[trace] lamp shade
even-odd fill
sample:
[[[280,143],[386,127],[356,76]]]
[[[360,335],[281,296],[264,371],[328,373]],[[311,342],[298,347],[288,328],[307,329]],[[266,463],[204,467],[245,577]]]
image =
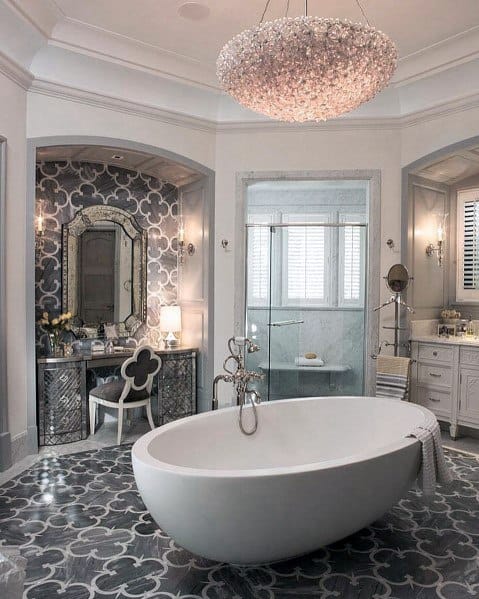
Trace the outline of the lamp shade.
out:
[[[181,306],[163,306],[160,310],[160,330],[168,332],[176,332],[181,331]]]

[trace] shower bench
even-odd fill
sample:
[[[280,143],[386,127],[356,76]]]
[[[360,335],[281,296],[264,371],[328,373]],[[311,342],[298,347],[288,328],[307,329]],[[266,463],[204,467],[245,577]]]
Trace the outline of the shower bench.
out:
[[[330,388],[335,388],[336,375],[347,372],[351,370],[351,366],[342,364],[325,364],[322,366],[299,366],[293,363],[285,362],[273,362],[270,364],[266,362],[261,362],[258,366],[264,373],[271,372],[298,372],[312,374],[329,374],[329,384]]]

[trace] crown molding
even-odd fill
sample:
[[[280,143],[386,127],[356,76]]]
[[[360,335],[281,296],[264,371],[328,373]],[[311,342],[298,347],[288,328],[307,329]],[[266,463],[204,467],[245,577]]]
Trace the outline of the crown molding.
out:
[[[71,52],[77,53],[132,69],[174,80],[208,90],[219,91],[220,87],[214,67],[196,59],[108,30],[67,16],[57,24],[48,42],[50,46],[55,46]]]
[[[392,81],[393,87],[401,87],[461,65],[479,58],[479,26],[477,26],[404,57],[399,60],[398,67]]]
[[[252,121],[218,122],[127,100],[118,97],[108,96],[42,79],[35,79],[29,86],[29,92],[84,104],[98,108],[124,113],[165,123],[174,126],[197,130],[212,134],[218,133],[277,132],[359,131],[363,130],[376,131],[399,130],[473,109],[479,108],[479,93],[437,104],[432,107],[405,115],[379,118],[361,118],[345,117],[325,122],[297,124],[274,121]],[[31,75],[27,81],[32,82]]]
[[[25,90],[29,89],[34,79],[33,75],[25,68],[0,51],[0,72]]]
[[[105,95],[74,87],[61,84],[43,79],[34,79],[29,92],[75,102],[103,109],[111,110],[162,122],[175,126],[199,130],[209,133],[214,133],[216,125],[214,121],[193,116],[178,112],[163,109],[150,105],[142,104],[126,100],[119,97]]]

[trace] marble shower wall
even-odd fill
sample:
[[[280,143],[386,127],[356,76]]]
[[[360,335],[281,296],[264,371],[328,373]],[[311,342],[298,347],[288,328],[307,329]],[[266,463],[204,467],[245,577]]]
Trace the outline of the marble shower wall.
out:
[[[316,352],[326,364],[347,365],[351,368],[348,372],[336,374],[330,379],[327,373],[314,372],[282,373],[272,373],[270,381],[272,398],[323,395],[363,395],[363,375],[365,327],[363,310],[301,310],[273,309],[271,319],[275,321],[304,320],[304,324],[271,328],[271,363],[286,363],[294,365],[296,357],[307,352]],[[248,366],[257,369],[260,363],[268,360],[269,311],[265,309],[250,309],[248,313],[248,336],[253,336],[255,341],[261,347],[261,351],[248,357]],[[262,384],[263,395],[267,391]]]
[[[108,205],[123,209],[134,216],[139,225],[148,231],[147,281],[147,326],[141,326],[134,336],[139,340],[148,336],[148,340],[155,345],[159,340],[159,306],[175,303],[177,298],[177,241],[178,189],[173,185],[142,173],[104,164],[72,161],[37,162],[36,181],[37,215],[39,200],[43,200],[45,222],[44,245],[36,251],[35,285],[37,319],[43,310],[58,312],[62,309],[62,254],[61,239],[62,225],[72,220],[78,211],[89,206]]]

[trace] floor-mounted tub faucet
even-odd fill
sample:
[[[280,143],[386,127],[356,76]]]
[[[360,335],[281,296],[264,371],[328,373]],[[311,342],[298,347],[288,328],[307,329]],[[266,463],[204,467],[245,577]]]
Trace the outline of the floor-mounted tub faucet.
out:
[[[256,432],[258,424],[258,419],[256,406],[261,400],[259,393],[255,390],[249,388],[249,382],[256,380],[262,380],[265,375],[252,371],[245,370],[245,354],[259,351],[260,347],[245,337],[233,337],[228,340],[228,348],[231,354],[223,361],[223,368],[227,374],[220,374],[215,377],[213,384],[213,389],[212,410],[218,409],[218,384],[221,381],[233,384],[235,389],[237,404],[240,408],[239,415],[239,426],[242,432],[247,435],[251,435]],[[248,430],[243,426],[243,409],[249,396],[250,398],[254,419],[254,424],[252,428]]]

